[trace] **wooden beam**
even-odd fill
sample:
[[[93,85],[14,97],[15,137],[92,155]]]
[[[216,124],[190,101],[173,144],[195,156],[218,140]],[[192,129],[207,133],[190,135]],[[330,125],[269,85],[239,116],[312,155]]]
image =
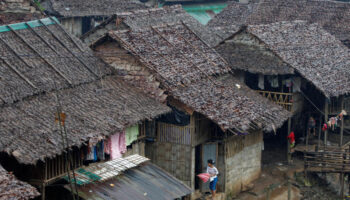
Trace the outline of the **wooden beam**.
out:
[[[35,89],[37,89],[37,87],[26,77],[14,67],[5,59],[1,58],[4,62],[6,66],[7,66],[15,73],[26,82],[32,87]]]
[[[287,160],[289,165],[291,162],[292,153],[291,152],[290,143],[288,139],[287,140]],[[290,134],[291,130],[291,117],[289,117],[288,120],[288,127],[287,138],[289,134]]]
[[[328,100],[329,99],[325,98],[324,114],[325,123],[329,122],[328,121]],[[324,146],[326,149],[327,143],[327,138],[328,130],[325,130],[324,135]]]
[[[319,123],[318,138],[318,147],[317,148],[319,151],[320,147],[321,134],[322,132],[321,133],[322,126],[322,122],[321,124],[322,120],[322,114],[319,118]]]
[[[343,139],[344,127],[344,115],[343,118],[341,120],[340,135],[339,147],[342,147],[343,143]],[[344,96],[341,96],[340,102],[341,104],[341,112],[344,108]]]
[[[62,26],[61,24],[57,23],[56,23],[58,27],[59,27],[61,31],[65,33],[65,34],[75,45],[81,52],[84,52],[84,49],[81,48],[72,37]],[[56,22],[51,16],[49,17],[52,21]],[[39,20],[40,22],[42,21],[40,20]]]
[[[46,29],[56,40],[58,42],[70,53],[83,65],[86,69],[96,77],[98,77],[98,75],[91,70],[83,61],[68,48],[53,32],[39,19],[39,21]],[[28,24],[26,22],[26,24],[44,43],[52,49],[55,53],[59,55],[59,52],[56,50],[42,37]]]
[[[12,27],[8,26],[7,26],[12,32],[13,33],[19,38],[20,38],[22,42],[23,42],[33,51],[51,67],[54,71],[64,79],[71,85],[72,85],[72,82],[63,74],[52,64],[45,58],[34,48],[21,36],[15,31],[14,30]]]
[[[17,51],[16,53],[5,40],[0,37],[0,42],[1,40],[3,44],[4,43],[7,48],[15,55],[16,55],[16,57],[24,63],[27,67],[31,69],[33,67],[31,66],[18,54],[17,55]]]

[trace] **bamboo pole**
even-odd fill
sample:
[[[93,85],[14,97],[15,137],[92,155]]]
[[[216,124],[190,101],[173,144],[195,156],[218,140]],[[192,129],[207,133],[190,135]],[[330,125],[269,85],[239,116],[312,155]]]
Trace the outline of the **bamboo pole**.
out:
[[[287,181],[288,187],[288,200],[291,200],[291,184],[289,176]]]
[[[326,97],[325,102],[325,106],[324,110],[325,108],[324,115],[326,124],[328,120],[328,102]],[[324,146],[326,149],[327,143],[327,138],[328,130],[325,130],[324,137]]]
[[[318,151],[320,148],[321,134],[322,125],[321,121],[322,123],[322,117],[321,115],[319,119],[319,123],[318,138]]]
[[[344,125],[344,116],[343,119],[341,119],[340,135],[339,147],[342,147],[343,143],[343,139]],[[341,112],[344,108],[344,96],[342,96],[341,99]]]
[[[287,140],[287,160],[289,165],[291,162],[291,154],[290,143],[288,139]],[[291,130],[291,118],[292,117],[288,118],[288,129],[287,136],[290,134]]]

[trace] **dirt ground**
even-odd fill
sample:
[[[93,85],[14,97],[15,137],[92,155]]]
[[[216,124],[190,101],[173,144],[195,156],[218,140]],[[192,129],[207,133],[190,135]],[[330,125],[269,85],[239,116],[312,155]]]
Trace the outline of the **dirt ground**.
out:
[[[290,188],[290,195],[292,200],[336,200],[340,198],[327,188],[327,184],[316,176],[309,174],[308,180],[304,179],[303,160],[295,156],[291,165],[287,164],[284,151],[271,149],[264,151],[262,163],[263,163],[261,177],[253,183],[253,187],[248,191],[243,192],[234,198],[234,200],[265,200],[269,198],[269,200],[288,200],[288,184]]]

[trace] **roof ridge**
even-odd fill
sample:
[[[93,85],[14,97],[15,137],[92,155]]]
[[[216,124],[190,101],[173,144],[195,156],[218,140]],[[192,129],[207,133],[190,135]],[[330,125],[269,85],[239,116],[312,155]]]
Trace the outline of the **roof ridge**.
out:
[[[61,24],[60,23],[55,16],[50,18],[46,18],[35,20],[23,22],[10,24],[0,26],[0,33],[3,32],[12,31],[11,29],[15,30],[28,29],[27,24],[32,28],[39,27],[45,25]],[[40,23],[41,22],[43,23]]]

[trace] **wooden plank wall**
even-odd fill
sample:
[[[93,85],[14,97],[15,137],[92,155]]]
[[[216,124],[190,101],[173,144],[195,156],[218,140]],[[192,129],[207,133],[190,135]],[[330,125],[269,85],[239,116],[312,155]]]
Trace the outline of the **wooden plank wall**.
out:
[[[207,118],[202,115],[196,113],[193,118],[193,120],[195,124],[195,131],[193,139],[193,146],[194,146],[205,143],[206,142],[211,138],[211,134],[213,133],[213,123]]]

